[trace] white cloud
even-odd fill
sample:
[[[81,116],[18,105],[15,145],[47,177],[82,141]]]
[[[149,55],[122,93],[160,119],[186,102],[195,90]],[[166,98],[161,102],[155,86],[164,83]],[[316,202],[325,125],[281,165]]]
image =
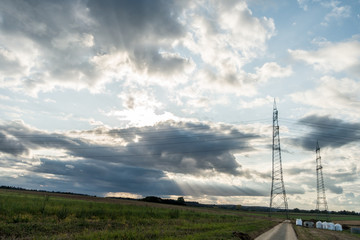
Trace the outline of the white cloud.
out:
[[[179,118],[169,112],[165,111],[162,103],[158,101],[152,92],[139,89],[130,88],[117,96],[122,100],[123,110],[114,109],[104,114],[108,116],[113,116],[125,123],[129,126],[148,126],[153,125],[159,122],[170,120],[179,120]]]
[[[57,102],[53,99],[47,98],[43,100],[45,101],[43,102],[51,103],[55,103]]]
[[[77,33],[61,32],[63,33],[59,33],[59,35],[51,40],[52,45],[56,48],[63,50],[67,49],[73,45],[73,46],[78,47],[92,47],[94,44],[94,36],[90,34],[86,33],[81,34]]]
[[[314,0],[297,0],[297,1],[299,5],[304,11],[308,11],[309,9],[309,5],[311,5],[318,4],[326,9],[331,9],[330,12],[329,12],[325,15],[324,20],[321,24],[322,25],[326,26],[333,20],[338,20],[342,18],[345,18],[350,17],[351,11],[351,7],[348,5],[342,5],[342,1],[332,0],[328,1]]]
[[[185,4],[177,3],[169,1],[165,4],[159,1],[150,4],[145,1],[140,3],[145,6],[138,8],[139,4],[128,2],[111,1],[99,4],[95,1],[72,1],[60,4],[56,2],[42,2],[38,4],[25,1],[5,1],[0,3],[0,15],[2,16],[0,40],[0,79],[2,86],[34,96],[41,92],[48,92],[57,88],[88,89],[92,92],[102,91],[107,83],[135,73],[150,79],[156,84],[167,82],[172,86],[187,79],[186,75],[190,73],[194,67],[193,61],[179,53],[175,49],[177,39],[181,39],[185,32],[183,27],[177,19]],[[161,78],[155,80],[153,76]]]
[[[3,95],[0,94],[0,99],[3,100],[10,100],[10,97]]]
[[[143,196],[139,194],[137,194],[126,192],[109,192],[105,194],[105,197],[112,197],[129,198],[138,199],[143,198]]]
[[[139,107],[136,109],[114,110],[111,111],[107,113],[107,116],[114,116],[120,120],[122,122],[127,123],[126,127],[132,127],[151,126],[155,124],[160,122],[164,122],[170,120],[177,120],[175,121],[181,120],[173,114],[169,112],[158,112],[154,109],[152,109],[144,107]]]
[[[229,104],[229,100],[226,96],[222,96],[212,97],[201,96],[201,93],[198,95],[195,94],[191,96],[188,96],[188,100],[186,103],[191,107],[187,108],[186,108],[182,111],[189,114],[193,114],[199,111],[199,109],[206,112],[210,112],[215,105],[224,105]]]
[[[129,88],[127,91],[120,94],[117,96],[122,100],[123,104],[123,107],[127,109],[135,109],[144,107],[146,108],[157,109],[161,109],[162,107],[162,103],[156,100],[156,98],[152,92],[150,90],[136,89]]]
[[[104,123],[102,122],[91,118],[91,119],[88,120],[89,124],[93,126],[104,126]]]
[[[198,87],[202,89],[205,89],[216,92],[228,93],[234,93],[240,96],[253,96],[257,93],[256,84],[256,79],[252,76],[248,74],[244,71],[234,72],[225,72],[219,73],[215,72],[210,68],[199,70],[196,76]]]
[[[255,98],[254,100],[247,102],[242,100],[240,103],[241,108],[254,108],[266,105],[273,102],[274,101],[272,97],[268,96],[264,98]]]
[[[275,27],[273,19],[269,19],[265,17],[261,18],[257,18],[253,16],[251,11],[248,8],[245,2],[233,2],[231,3],[222,1],[218,6],[220,10],[218,19],[221,30],[226,32],[224,41],[238,51],[241,51],[241,54],[247,56],[251,56],[253,55],[252,51],[257,49],[264,50],[265,48],[266,41],[270,38],[275,34]]]
[[[187,15],[186,22],[190,30],[183,42],[184,46],[201,57],[201,62],[196,63],[203,69],[197,73],[199,80],[209,79],[202,84],[205,88],[208,83],[213,83],[218,84],[218,89],[227,91],[231,89],[252,94],[255,92],[252,86],[243,83],[249,80],[247,74],[241,69],[245,64],[250,62],[255,58],[264,53],[267,41],[275,34],[275,27],[273,19],[264,17],[260,18],[254,17],[247,6],[246,2],[222,1],[207,1],[205,5],[211,5],[211,8],[206,8],[202,5],[198,5]],[[199,16],[199,12],[204,13]]]
[[[338,20],[341,18],[345,18],[350,17],[351,11],[351,7],[347,5],[342,5],[344,6],[339,5],[342,3],[339,1],[333,0],[329,2],[323,2],[322,5],[328,8],[331,8],[331,11],[324,17],[325,22],[321,23],[324,25],[326,25],[333,19]]]
[[[241,68],[265,52],[268,40],[275,35],[275,24],[272,18],[254,16],[245,2],[227,1],[209,1],[204,2],[182,3],[169,1],[164,4],[157,1],[153,3],[141,2],[144,6],[140,9],[137,4],[116,1],[100,4],[95,1],[86,1],[68,2],[60,6],[55,2],[49,2],[37,5],[25,1],[13,2],[3,2],[1,14],[6,27],[1,29],[0,41],[5,47],[1,48],[0,59],[1,66],[7,66],[8,71],[0,68],[0,79],[2,86],[34,96],[39,93],[68,88],[77,90],[86,89],[93,93],[104,92],[107,84],[115,80],[132,81],[146,85],[148,83],[168,88],[172,88],[186,83],[190,78],[199,80],[195,76],[206,77],[208,81],[200,80],[198,85],[214,83],[227,91],[240,90],[241,94],[252,95],[256,93],[256,81],[266,81],[272,77],[283,77],[289,74],[290,69],[282,69],[275,63],[270,63],[256,69],[256,76],[247,73]],[[194,74],[195,78],[191,78],[196,68],[203,69]],[[23,13],[18,9],[29,9]]]
[[[354,80],[347,78],[337,79],[330,76],[326,76],[321,78],[316,89],[309,90],[302,92],[294,93],[290,95],[293,101],[304,104],[312,106],[323,110],[323,114],[337,115],[344,114],[348,116],[352,119],[355,119],[360,117],[358,109],[360,109],[360,98],[359,94],[360,90],[360,83]]]
[[[217,72],[210,68],[200,70],[196,76],[197,80],[201,83],[201,87],[205,89],[210,89],[213,91],[234,93],[240,96],[253,96],[257,94],[257,88],[259,84],[264,83],[273,78],[283,78],[292,75],[292,70],[291,66],[283,67],[274,62],[269,62],[264,64],[260,67],[255,67],[255,73],[248,73],[242,70],[234,71],[223,71]]]
[[[282,78],[287,77],[292,75],[292,70],[291,66],[284,67],[284,68],[278,65],[277,63],[273,62],[268,62],[270,63],[265,63],[262,67],[258,68],[256,68],[256,73],[254,77],[256,80],[257,78],[259,82],[265,82],[272,78]]]
[[[349,41],[335,43],[324,43],[321,48],[315,51],[295,50],[288,50],[291,55],[294,59],[303,61],[313,66],[315,69],[325,73],[338,72],[343,72],[343,71],[360,76],[360,41],[353,40]]]
[[[306,12],[308,9],[308,5],[307,5],[309,1],[310,0],[297,0],[300,7],[304,9]]]

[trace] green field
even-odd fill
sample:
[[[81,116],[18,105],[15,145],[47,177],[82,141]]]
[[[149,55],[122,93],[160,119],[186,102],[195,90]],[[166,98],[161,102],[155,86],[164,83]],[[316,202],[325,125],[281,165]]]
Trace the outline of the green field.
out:
[[[272,218],[268,218],[268,213],[239,211],[210,208],[191,207],[160,204],[126,200],[101,198],[67,194],[59,194],[40,192],[9,190],[0,189],[0,239],[239,239],[240,232],[246,234],[250,237],[254,238],[274,226],[285,218],[285,214],[279,213],[274,214]],[[297,227],[295,229],[300,239],[327,239],[325,238],[318,238],[320,230]],[[360,239],[360,236],[350,235],[349,230],[341,233],[330,231],[324,232],[320,235],[337,239]],[[352,221],[351,223],[360,223],[360,217],[348,215],[331,215],[332,221]],[[316,215],[300,213],[290,213],[290,219],[301,218],[307,220],[316,219]]]
[[[144,203],[139,204],[138,202],[122,204],[121,199],[114,203],[101,202],[100,198],[91,198],[84,200],[72,199],[50,195],[1,190],[0,195],[0,238],[5,239],[240,239],[232,233],[246,233],[253,238],[278,223],[263,217],[252,216],[238,211],[229,211],[218,209],[207,209]]]

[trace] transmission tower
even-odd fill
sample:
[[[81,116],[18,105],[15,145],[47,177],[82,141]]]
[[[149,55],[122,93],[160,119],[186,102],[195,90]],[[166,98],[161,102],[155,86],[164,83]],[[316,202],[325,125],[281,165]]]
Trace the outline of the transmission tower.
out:
[[[270,217],[273,211],[284,210],[286,214],[287,219],[289,219],[288,212],[288,206],[286,194],[283,177],[282,164],[281,156],[280,139],[279,131],[278,116],[278,112],[275,99],[274,98],[273,113],[273,127],[272,160],[272,181],[269,214]]]
[[[316,163],[317,183],[317,196],[316,209],[318,213],[319,214],[321,209],[319,208],[322,208],[326,213],[326,220],[329,220],[328,211],[327,200],[326,202],[325,187],[323,177],[322,166],[321,162],[320,149],[318,142],[317,141],[316,150]],[[320,218],[320,217],[318,214],[318,218]]]

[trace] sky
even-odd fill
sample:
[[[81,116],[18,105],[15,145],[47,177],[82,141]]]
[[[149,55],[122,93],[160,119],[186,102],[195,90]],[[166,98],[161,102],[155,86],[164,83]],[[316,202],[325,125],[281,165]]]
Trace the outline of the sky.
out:
[[[44,1],[1,0],[0,5],[0,185],[42,190],[71,192],[102,196],[134,197],[157,196],[167,198],[184,197],[185,201],[198,201],[203,203],[269,206],[271,182],[273,102],[275,98],[279,114],[280,135],[284,180],[289,208],[316,209],[316,141],[320,144],[326,194],[329,210],[341,210],[360,211],[360,0],[277,0],[221,1],[201,0],[195,1],[155,0],[82,0]]]

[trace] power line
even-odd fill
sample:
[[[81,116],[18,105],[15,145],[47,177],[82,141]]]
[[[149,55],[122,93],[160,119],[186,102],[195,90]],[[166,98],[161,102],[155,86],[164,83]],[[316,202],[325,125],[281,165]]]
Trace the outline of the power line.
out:
[[[210,138],[205,138],[206,136],[213,137],[215,136],[213,135],[201,135],[201,137],[205,137],[200,139],[189,141],[174,142],[164,141],[169,139],[170,138],[165,138],[163,142],[154,143],[146,144],[140,144],[143,142],[153,142],[150,140],[144,140],[139,142],[139,144],[132,142],[129,144],[133,144],[135,145],[118,146],[114,145],[108,146],[90,146],[72,147],[68,147],[64,146],[64,144],[54,141],[53,144],[61,145],[65,147],[67,148],[65,149],[84,149],[105,148],[119,148],[140,147],[145,146],[170,145],[183,144],[198,143],[200,144],[206,142],[223,141],[227,141],[239,139],[255,139],[259,137],[255,135],[245,135],[241,133],[237,133],[229,137],[222,137]],[[186,136],[188,137],[174,137],[171,139],[190,138],[190,137]],[[1,148],[2,150],[9,149],[9,150],[14,148]],[[50,142],[45,143],[48,144],[52,142]],[[66,143],[70,145],[72,143]],[[240,135],[238,136],[235,135]]]
[[[164,151],[160,153],[156,153],[138,154],[123,154],[103,155],[89,155],[80,156],[78,157],[87,158],[119,158],[138,157],[144,157],[157,156],[168,155],[187,154],[200,154],[214,152],[234,151],[235,150],[247,149],[250,147],[238,147],[236,148],[223,148],[206,150],[190,151],[169,152]],[[76,156],[78,155],[74,155],[72,156]]]
[[[62,147],[67,150],[86,149],[100,149],[109,148],[113,149],[118,147],[123,148],[133,148],[145,146],[156,146],[161,145],[165,146],[181,144],[202,144],[206,142],[219,141],[219,142],[228,141],[239,139],[243,140],[250,139],[258,139],[260,135],[253,134],[253,135],[240,132],[236,133],[232,133],[228,138],[224,133],[222,136],[217,132],[210,134],[199,133],[199,131],[193,132],[187,132],[191,129],[199,130],[204,129],[204,126],[192,126],[192,128],[180,128],[162,131],[162,132],[149,131],[145,132],[141,132],[141,134],[152,133],[156,133],[160,135],[156,137],[147,137],[143,139],[140,138],[139,143],[129,142],[127,146],[117,146],[113,145],[103,146],[96,145],[80,146],[74,146],[77,144],[88,144],[82,141],[80,143],[81,138],[72,138],[58,134],[52,134],[48,136],[38,136],[38,134],[32,136],[28,134],[24,135],[11,135],[14,136],[35,139],[40,139],[47,142],[42,145],[54,144],[54,147]],[[286,133],[283,132],[283,135],[290,139],[322,139],[326,138],[326,142],[343,144],[344,143],[360,141],[357,137],[353,137],[313,132],[297,126],[299,121],[289,119],[285,119],[285,122],[296,123],[291,127],[291,131]],[[16,146],[9,148],[1,148],[2,151],[18,149],[27,146],[21,145],[23,146]],[[169,133],[173,132],[178,133],[183,131],[185,133],[178,136],[172,136],[169,134],[162,134],[165,133]],[[197,138],[196,140],[186,141],[181,141],[169,142],[169,140],[176,139],[176,140],[183,139],[193,139]],[[329,128],[330,124],[316,124],[316,126]],[[205,129],[214,131],[218,129],[213,129],[206,125]],[[250,123],[258,123],[254,121],[247,121]],[[114,130],[110,130],[105,134],[107,134]],[[0,137],[0,139],[4,139],[8,137]],[[35,140],[32,144],[38,144]],[[154,140],[159,140],[162,142],[157,142]],[[355,128],[347,128],[352,130]],[[301,135],[301,133],[305,133],[305,135]],[[66,143],[70,146],[65,146]],[[59,140],[65,142],[58,142]]]
[[[301,119],[299,120],[294,120],[285,118],[280,120],[283,122],[284,120],[285,122],[294,123],[298,125],[300,125],[302,124],[306,126],[314,127],[327,128],[334,129],[334,128],[338,129],[351,130],[356,131],[360,131],[360,124],[358,123],[350,123],[347,125],[358,125],[358,127],[350,127],[342,126],[338,124],[319,123],[309,122],[311,121],[305,121]]]
[[[159,134],[168,132],[169,133],[174,132],[178,133],[179,132],[187,132],[192,129],[195,130],[205,130],[214,131],[218,129],[212,127],[208,125],[204,126],[195,126],[177,127],[175,128],[170,125],[170,129],[159,129],[148,131],[139,130],[139,129],[150,128],[152,127],[148,127],[121,129],[114,129],[106,130],[105,134],[110,135],[114,133],[122,135],[119,136],[145,135],[144,134],[154,133]],[[285,118],[281,118],[280,122],[285,122],[297,124],[297,125],[302,124],[310,126],[315,126],[325,128],[333,128],[360,131],[360,128],[348,127],[340,126],[337,124],[323,124],[310,122],[308,121],[296,120]],[[11,136],[19,138],[54,138],[52,137],[59,138],[64,138],[65,136],[59,133],[55,133],[49,134],[52,136],[37,136],[40,134],[45,134],[43,133],[35,133],[33,134],[11,134]],[[243,123],[241,124],[247,123],[251,124],[264,122],[264,121],[268,122],[268,119],[256,119],[258,120],[253,120],[238,122],[234,123]],[[96,129],[78,133],[81,135],[91,134],[100,135],[96,133]],[[2,130],[8,133],[10,131]],[[0,137],[0,139],[3,138],[5,137]],[[232,128],[228,130],[233,130]],[[270,127],[270,121],[269,124]]]

